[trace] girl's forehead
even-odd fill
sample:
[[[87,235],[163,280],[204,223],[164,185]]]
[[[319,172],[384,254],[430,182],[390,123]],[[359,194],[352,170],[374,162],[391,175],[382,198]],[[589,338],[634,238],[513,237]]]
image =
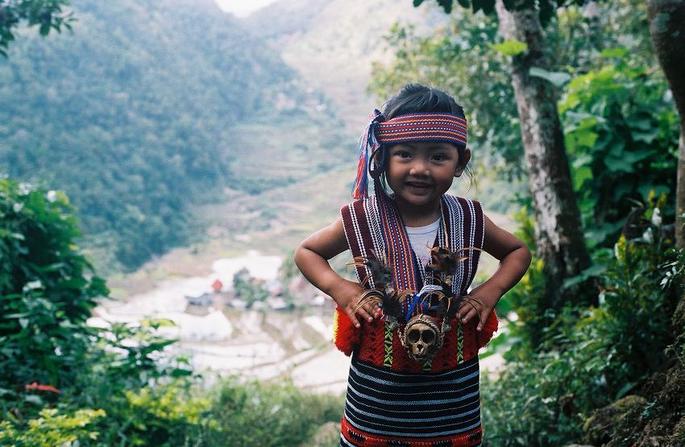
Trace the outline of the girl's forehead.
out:
[[[403,143],[399,143],[393,146],[393,147],[418,150],[428,150],[432,151],[437,150],[458,150],[454,144],[446,142],[405,142]]]

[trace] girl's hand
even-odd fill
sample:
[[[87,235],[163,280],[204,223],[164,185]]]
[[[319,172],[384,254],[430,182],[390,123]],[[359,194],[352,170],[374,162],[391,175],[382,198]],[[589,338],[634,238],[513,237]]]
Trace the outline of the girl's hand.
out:
[[[497,291],[485,289],[481,286],[473,290],[470,294],[465,296],[457,312],[457,317],[465,324],[473,318],[478,318],[477,330],[481,331],[493,309],[501,297],[502,294]]]
[[[381,316],[381,311],[380,307],[368,302],[360,306],[360,299],[364,291],[358,283],[343,279],[336,285],[331,295],[334,300],[346,313],[357,328],[360,327],[360,319],[370,322],[375,318]]]

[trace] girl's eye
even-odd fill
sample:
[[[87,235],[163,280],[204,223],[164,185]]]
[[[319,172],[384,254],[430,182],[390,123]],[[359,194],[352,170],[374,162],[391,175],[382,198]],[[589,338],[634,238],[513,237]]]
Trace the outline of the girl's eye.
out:
[[[447,158],[446,154],[439,153],[433,155],[433,159],[437,160],[438,161],[443,161],[447,159]]]
[[[409,158],[411,157],[411,153],[407,151],[399,151],[395,152],[395,155],[401,158]]]

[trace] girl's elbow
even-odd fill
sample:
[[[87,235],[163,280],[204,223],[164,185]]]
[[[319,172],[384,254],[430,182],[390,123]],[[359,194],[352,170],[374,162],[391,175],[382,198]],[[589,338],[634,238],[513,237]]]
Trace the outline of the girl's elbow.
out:
[[[293,257],[293,261],[300,271],[302,270],[302,260],[304,247],[302,243],[294,250]]]

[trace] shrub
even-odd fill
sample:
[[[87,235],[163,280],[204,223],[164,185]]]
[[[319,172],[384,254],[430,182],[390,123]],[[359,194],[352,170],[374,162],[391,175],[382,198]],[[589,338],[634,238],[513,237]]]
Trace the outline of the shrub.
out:
[[[64,414],[60,414],[60,410],[54,408],[40,410],[39,417],[29,420],[26,429],[19,430],[8,421],[0,422],[0,445],[10,445],[14,447],[52,447],[56,446],[69,447],[76,447],[80,445],[91,445],[90,442],[98,439],[98,433],[92,429],[94,423],[105,415],[104,410],[83,409],[72,411],[66,410]]]
[[[632,391],[665,361],[665,352],[674,341],[670,320],[685,283],[685,253],[674,248],[672,240],[661,224],[658,210],[665,197],[655,200],[651,194],[652,203],[640,222],[643,235],[633,239],[620,238],[616,244],[614,256],[608,260],[602,280],[599,307],[582,310],[578,319],[578,309],[567,308],[555,319],[556,335],[547,339],[539,352],[530,352],[525,361],[512,361],[497,382],[484,378],[482,386],[484,422],[491,445],[504,446],[522,445],[531,446],[561,445],[577,441],[582,433],[582,424],[594,409],[605,406]]]
[[[234,378],[220,384],[214,392],[216,396],[211,406],[210,417],[217,422],[217,429],[209,432],[206,438],[209,445],[238,445],[246,447],[294,446],[310,439],[319,427],[326,422],[339,422],[342,415],[343,403],[340,397],[307,394],[290,383],[280,384],[262,384],[255,382],[240,384]]]
[[[80,252],[76,243],[79,232],[72,209],[65,195],[59,192],[41,190],[27,184],[0,177],[0,390],[6,390],[6,399],[23,390],[25,384],[39,382],[60,388],[63,384],[71,383],[95,330],[84,324],[96,302],[96,297],[109,294],[104,281],[93,274],[91,265]]]

